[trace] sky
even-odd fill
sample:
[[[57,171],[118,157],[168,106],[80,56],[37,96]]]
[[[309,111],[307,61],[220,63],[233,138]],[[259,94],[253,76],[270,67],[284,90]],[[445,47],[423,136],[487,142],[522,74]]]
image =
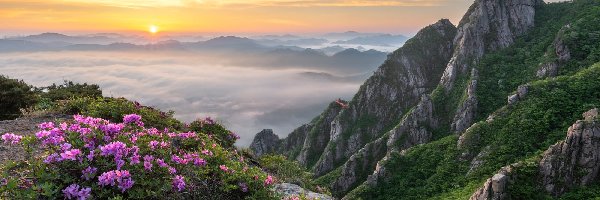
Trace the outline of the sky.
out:
[[[296,0],[0,0],[0,32],[12,33],[59,32],[63,33],[76,32],[147,32],[150,26],[154,25],[163,33],[315,33],[349,31],[413,34],[421,28],[442,18],[449,18],[456,24],[472,2],[471,0]]]

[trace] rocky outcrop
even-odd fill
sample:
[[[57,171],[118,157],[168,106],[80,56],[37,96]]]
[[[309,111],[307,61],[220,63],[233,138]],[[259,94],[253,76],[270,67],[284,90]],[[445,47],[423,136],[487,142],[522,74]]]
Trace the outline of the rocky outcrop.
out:
[[[440,83],[448,91],[452,88],[457,77],[468,73],[472,63],[480,58],[487,52],[493,51],[507,47],[512,44],[517,37],[525,33],[534,26],[535,7],[544,3],[542,0],[476,0],[459,23],[457,35],[454,41],[455,50],[451,59],[447,66],[441,79]]]
[[[514,164],[509,166],[504,167],[494,175],[490,178],[487,179],[483,186],[477,189],[472,195],[469,199],[472,200],[497,200],[510,199],[510,196],[507,190],[511,177],[511,173],[514,167],[519,167],[519,164]]]
[[[569,189],[576,186],[585,186],[599,179],[600,165],[600,124],[598,120],[598,109],[593,109],[583,114],[584,120],[579,120],[568,129],[566,140],[557,143],[544,152],[543,157],[539,164],[539,166],[543,187],[548,192],[557,197]]]
[[[409,112],[399,125],[385,135],[390,135],[385,144],[380,144],[377,139],[373,145],[386,146],[388,150],[383,158],[378,157],[378,162],[375,164],[374,171],[367,177],[366,184],[371,185],[375,184],[381,179],[385,178],[386,172],[385,163],[393,153],[403,151],[417,145],[429,142],[432,138],[432,130],[438,127],[438,121],[433,114],[433,103],[431,99],[428,95],[424,95],[421,99],[420,103],[413,109]]]
[[[72,119],[72,116],[65,115],[61,114],[45,114],[38,116],[26,116],[22,117],[12,120],[8,120],[0,121],[0,135],[7,133],[12,133],[17,135],[26,136],[31,136],[39,130],[38,125],[44,122],[59,122],[66,121]],[[0,141],[0,163],[5,163],[6,160],[19,161],[27,159],[27,155],[21,145],[14,145],[6,144]],[[39,152],[39,149],[35,149],[36,152]]]
[[[381,137],[385,132],[386,128],[395,126],[399,122],[406,111],[417,104],[422,95],[430,93],[439,81],[442,72],[451,55],[453,47],[452,42],[456,29],[448,20],[444,19],[421,30],[401,48],[389,55],[385,62],[361,87],[350,103],[349,108],[341,111],[332,123],[330,135],[331,140],[314,168],[317,176],[325,174],[346,161],[354,154],[368,143]]]
[[[516,103],[521,100],[525,99],[529,90],[529,84],[524,84],[526,85],[522,85],[518,86],[517,91],[516,93],[507,97],[508,102],[508,105],[512,105]]]
[[[471,71],[471,79],[466,89],[466,93],[467,97],[462,103],[456,112],[453,121],[451,125],[451,130],[456,133],[461,133],[465,131],[468,127],[472,125],[475,119],[476,110],[477,110],[478,101],[475,94],[479,77],[477,70],[473,68]]]
[[[334,199],[330,196],[323,194],[313,192],[305,189],[297,185],[288,183],[283,183],[279,184],[275,184],[274,187],[274,191],[279,194],[283,196],[282,199],[291,199],[303,197],[310,200],[332,200]]]
[[[314,123],[311,123],[309,127],[306,127],[307,132],[307,136],[302,145],[301,150],[296,160],[301,164],[305,166],[311,166],[315,164],[324,150],[330,140],[331,124],[336,117],[343,108],[335,102],[332,102],[326,110],[318,117]],[[342,101],[343,104],[348,102]]]
[[[567,24],[560,30],[556,36],[552,45],[553,46],[549,47],[554,49],[554,55],[549,55],[547,52],[543,57],[551,60],[541,64],[536,73],[536,76],[540,78],[547,77],[554,77],[558,75],[558,71],[560,66],[571,59],[571,53],[568,47],[564,42],[563,37],[567,31],[571,28],[570,24]]]
[[[272,129],[263,129],[261,132],[257,133],[252,142],[249,148],[254,152],[255,156],[260,156],[271,153],[275,153],[278,148],[279,148],[280,142],[279,138],[278,136],[274,134]]]

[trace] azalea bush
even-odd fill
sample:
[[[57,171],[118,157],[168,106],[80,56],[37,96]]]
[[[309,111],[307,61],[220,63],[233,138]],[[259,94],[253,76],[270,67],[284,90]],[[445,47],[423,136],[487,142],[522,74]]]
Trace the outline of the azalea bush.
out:
[[[29,199],[199,199],[207,198],[222,199],[271,199],[275,197],[270,187],[276,180],[259,168],[252,166],[235,150],[225,148],[210,135],[199,132],[176,132],[166,129],[146,128],[141,116],[136,114],[124,115],[120,123],[114,123],[106,119],[76,115],[69,121],[60,123],[46,122],[39,125],[40,131],[33,136],[22,136],[10,133],[2,135],[3,143],[10,145],[22,145],[29,155],[28,160],[14,163],[3,169],[3,176],[0,182],[0,198]],[[20,176],[10,176],[16,174]]]
[[[115,122],[122,122],[122,116],[131,113],[136,113],[144,118],[146,125],[150,127],[154,127],[158,129],[168,128],[182,130],[183,124],[173,117],[174,113],[173,111],[164,112],[149,106],[145,106],[135,101],[130,101],[124,98],[98,97],[97,98],[91,97],[82,97],[78,98],[74,98],[67,101],[63,109],[66,114],[79,114],[101,118]]]

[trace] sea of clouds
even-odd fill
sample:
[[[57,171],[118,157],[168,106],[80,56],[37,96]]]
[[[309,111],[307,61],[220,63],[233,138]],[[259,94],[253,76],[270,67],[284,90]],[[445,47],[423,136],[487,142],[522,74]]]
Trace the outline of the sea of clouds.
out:
[[[344,70],[318,71],[316,66],[290,67],[233,66],[224,64],[221,60],[237,58],[227,57],[205,57],[196,53],[176,52],[88,52],[58,51],[60,52],[6,53],[0,54],[0,74],[23,80],[35,86],[45,86],[67,80],[99,84],[105,96],[120,97],[138,101],[145,105],[154,106],[164,110],[172,110],[176,112],[176,118],[188,122],[198,118],[213,117],[241,136],[238,146],[248,146],[256,133],[265,128],[271,128],[282,138],[295,128],[308,122],[319,114],[332,101],[338,98],[350,99],[360,85],[376,66],[366,66],[365,72],[361,78],[343,78],[357,74],[345,74],[338,72]],[[326,76],[316,76],[307,72],[330,73]]]

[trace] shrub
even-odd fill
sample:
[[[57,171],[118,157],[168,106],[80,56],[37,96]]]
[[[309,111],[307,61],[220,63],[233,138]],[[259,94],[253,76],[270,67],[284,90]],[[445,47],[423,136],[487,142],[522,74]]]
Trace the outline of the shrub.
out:
[[[106,119],[112,122],[122,122],[122,117],[127,114],[132,113],[136,113],[142,116],[147,127],[154,127],[162,130],[166,128],[177,130],[181,130],[183,124],[173,117],[174,111],[164,112],[151,107],[144,106],[137,102],[133,102],[123,98],[110,98],[108,97],[104,98],[100,97],[96,98],[88,97],[81,97],[69,100],[64,106],[64,112],[68,114],[79,114]]]
[[[33,199],[86,199],[90,197],[98,199],[145,199],[202,199],[207,198],[224,199],[272,199],[273,195],[270,189],[274,179],[258,168],[250,166],[238,152],[225,149],[204,133],[159,131],[155,128],[144,128],[140,115],[132,114],[122,118],[123,123],[112,123],[104,119],[74,115],[74,121],[57,124],[47,122],[39,125],[40,131],[34,135],[22,138],[7,134],[2,137],[5,143],[21,143],[30,155],[34,147],[42,150],[42,156],[32,157],[28,161],[13,166],[21,166],[20,177],[5,179],[0,187],[0,198]]]
[[[0,120],[4,120],[13,119],[19,117],[21,113],[21,109],[24,109],[31,106],[35,104],[38,98],[36,94],[32,91],[32,87],[21,80],[11,79],[5,76],[0,75]]]
[[[95,84],[90,84],[84,83],[82,84],[64,80],[64,83],[59,85],[53,84],[51,86],[40,88],[38,88],[42,90],[46,90],[46,92],[42,93],[41,97],[49,99],[52,101],[62,100],[66,100],[74,98],[87,97],[94,97],[92,98],[102,97],[102,92],[99,86]]]
[[[210,118],[206,118],[203,120],[200,119],[190,123],[189,128],[192,131],[198,132],[202,132],[207,134],[215,140],[222,146],[226,148],[233,148],[235,143],[239,136],[232,132],[228,130],[223,126]]]
[[[280,181],[299,185],[304,188],[322,193],[331,194],[325,187],[321,187],[316,184],[313,180],[313,174],[306,171],[306,169],[300,165],[297,161],[288,160],[285,156],[281,155],[264,155],[259,158],[259,162],[262,168],[267,172],[277,177]]]

